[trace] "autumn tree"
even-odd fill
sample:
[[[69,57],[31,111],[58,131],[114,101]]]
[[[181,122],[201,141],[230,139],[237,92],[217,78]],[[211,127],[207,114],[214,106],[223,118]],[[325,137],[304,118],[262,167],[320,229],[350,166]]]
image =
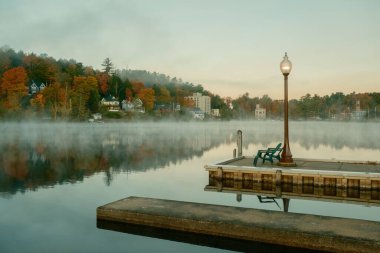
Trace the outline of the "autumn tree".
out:
[[[99,90],[100,92],[103,96],[107,95],[108,91],[108,82],[109,78],[107,74],[105,73],[99,73],[96,77],[98,81],[99,86]]]
[[[125,90],[125,97],[127,101],[132,101],[133,93],[131,89],[127,88]]]
[[[60,85],[61,84],[55,83],[43,89],[42,93],[44,97],[46,108],[50,110],[52,118],[56,119],[59,112],[63,113],[67,108],[67,90]]]
[[[146,110],[148,111],[152,111],[154,106],[154,90],[151,88],[142,88],[138,94],[137,93],[138,98],[140,98],[143,103]]]
[[[99,103],[98,86],[96,78],[91,76],[87,77],[74,77],[73,85],[73,89],[71,93],[72,107],[72,116],[82,120],[86,118],[91,110],[95,104]]]
[[[38,93],[31,99],[30,100],[30,104],[35,110],[39,112],[43,110],[45,105],[45,101],[44,97],[42,93]]]
[[[171,98],[169,90],[165,87],[161,86],[158,90],[159,91],[158,95],[155,91],[156,97],[156,102],[159,103],[166,104],[170,103],[172,99]]]
[[[23,60],[23,64],[27,72],[30,79],[37,82],[50,83],[54,83],[57,79],[58,71],[58,67],[54,59],[50,58],[47,58],[39,57],[33,54],[32,54],[25,56]]]
[[[27,73],[23,67],[16,67],[4,72],[1,82],[0,89],[0,94],[6,108],[10,110],[16,110],[20,109],[20,104],[21,98],[28,94],[28,89],[26,85],[28,80]]]
[[[139,81],[131,81],[132,90],[135,95],[139,94],[142,89],[145,88],[144,83],[143,83]]]

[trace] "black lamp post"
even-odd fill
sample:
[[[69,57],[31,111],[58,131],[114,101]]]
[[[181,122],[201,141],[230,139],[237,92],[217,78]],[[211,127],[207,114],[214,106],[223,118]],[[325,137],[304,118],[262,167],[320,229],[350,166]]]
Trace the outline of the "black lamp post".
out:
[[[282,166],[294,166],[296,165],[293,160],[292,158],[292,154],[290,150],[289,141],[288,119],[288,76],[290,73],[292,68],[292,64],[288,59],[287,53],[286,52],[283,60],[280,65],[281,72],[283,73],[284,77],[284,144],[279,165]]]

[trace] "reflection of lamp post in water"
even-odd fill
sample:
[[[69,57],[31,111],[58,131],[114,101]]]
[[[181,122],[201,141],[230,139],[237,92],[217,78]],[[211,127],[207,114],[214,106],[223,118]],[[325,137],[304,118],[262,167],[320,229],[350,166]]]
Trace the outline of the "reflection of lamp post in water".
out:
[[[236,198],[237,202],[241,202],[242,200],[242,193],[237,193]]]
[[[284,166],[294,166],[297,165],[293,162],[292,155],[289,144],[288,122],[288,76],[290,73],[292,68],[292,64],[288,59],[287,53],[286,52],[283,60],[280,65],[281,72],[283,73],[284,77],[284,144],[282,153],[279,165]]]
[[[283,202],[283,210],[284,212],[288,212],[290,199],[286,198],[282,198]]]

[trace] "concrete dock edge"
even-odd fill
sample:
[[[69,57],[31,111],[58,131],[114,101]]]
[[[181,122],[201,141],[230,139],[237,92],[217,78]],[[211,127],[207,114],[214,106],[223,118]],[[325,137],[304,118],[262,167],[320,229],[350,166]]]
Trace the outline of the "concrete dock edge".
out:
[[[97,208],[97,219],[101,220],[141,225],[222,237],[280,245],[301,248],[334,252],[380,252],[380,222],[338,218],[304,214],[286,213],[272,211],[225,206],[166,200],[134,197],[130,197]]]

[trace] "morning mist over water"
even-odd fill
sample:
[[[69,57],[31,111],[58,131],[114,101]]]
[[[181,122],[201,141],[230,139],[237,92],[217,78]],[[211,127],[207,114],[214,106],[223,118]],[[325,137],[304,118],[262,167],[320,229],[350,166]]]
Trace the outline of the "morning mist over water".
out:
[[[3,135],[0,141],[0,147],[3,151],[0,158],[0,191],[13,193],[20,191],[69,182],[76,182],[100,172],[107,173],[107,184],[111,184],[112,178],[119,173],[147,172],[153,170],[169,167],[175,168],[178,163],[196,158],[203,158],[204,154],[220,147],[230,147],[217,154],[219,160],[231,158],[232,152],[236,145],[236,130],[243,130],[243,155],[253,156],[257,150],[271,146],[283,141],[282,122],[278,121],[234,121],[232,122],[196,122],[178,123],[173,122],[123,123],[90,124],[86,123],[0,123],[0,129]],[[301,158],[377,161],[380,147],[376,123],[361,123],[319,122],[290,122],[290,143],[294,157]],[[202,167],[193,169],[202,170]]]

